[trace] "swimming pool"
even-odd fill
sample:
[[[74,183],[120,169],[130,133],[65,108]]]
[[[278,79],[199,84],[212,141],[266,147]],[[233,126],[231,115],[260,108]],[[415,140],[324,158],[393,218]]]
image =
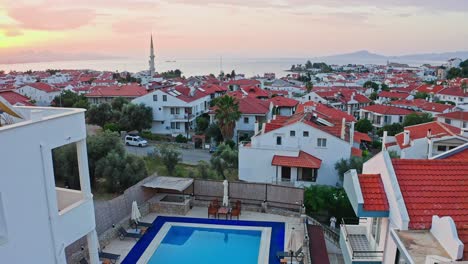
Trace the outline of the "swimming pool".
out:
[[[187,263],[224,263],[228,264],[235,263],[265,263],[276,264],[280,262],[276,257],[276,252],[283,251],[284,243],[284,223],[276,222],[247,221],[239,220],[225,220],[178,217],[165,217],[159,216],[153,223],[153,227],[137,242],[122,263],[126,264],[133,263],[141,264],[172,263],[176,264]]]

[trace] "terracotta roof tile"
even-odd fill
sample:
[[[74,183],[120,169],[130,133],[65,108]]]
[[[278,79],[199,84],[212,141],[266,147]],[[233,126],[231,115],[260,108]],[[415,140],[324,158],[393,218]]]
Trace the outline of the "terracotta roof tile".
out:
[[[363,108],[361,109],[367,111],[376,113],[384,115],[407,115],[412,113],[414,112],[407,109],[397,107],[388,105],[384,105],[376,104],[375,105],[371,105]]]
[[[274,155],[272,161],[272,165],[281,166],[291,167],[308,168],[316,168],[316,169],[320,168],[321,164],[321,160],[303,151],[299,151],[298,156],[296,157],[292,156],[288,156]]]
[[[383,183],[381,179],[380,174],[359,174],[358,177],[361,190],[364,200],[363,208],[367,211],[389,211],[389,206],[385,190],[383,186]]]
[[[456,112],[445,113],[447,114],[442,114],[436,115],[439,117],[443,117],[445,118],[459,120],[468,121],[468,112],[458,111],[454,111]]]
[[[450,125],[436,121],[431,122],[404,127],[404,130],[410,131],[410,141],[413,140],[427,137],[429,129],[431,130],[431,138],[439,138],[447,136],[453,136],[460,135],[460,129]],[[401,149],[409,147],[411,145],[403,146],[404,136],[404,131],[394,136],[396,140]]]

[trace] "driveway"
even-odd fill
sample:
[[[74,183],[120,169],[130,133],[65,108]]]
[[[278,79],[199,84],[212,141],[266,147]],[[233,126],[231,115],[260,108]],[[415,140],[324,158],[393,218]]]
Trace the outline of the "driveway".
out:
[[[211,155],[208,150],[196,149],[187,149],[177,148],[177,150],[181,153],[182,159],[182,163],[193,165],[195,165],[200,161],[204,161],[209,162],[211,158]],[[125,146],[126,150],[130,153],[140,156],[147,156],[153,153],[154,151],[155,146],[151,145],[146,147]]]

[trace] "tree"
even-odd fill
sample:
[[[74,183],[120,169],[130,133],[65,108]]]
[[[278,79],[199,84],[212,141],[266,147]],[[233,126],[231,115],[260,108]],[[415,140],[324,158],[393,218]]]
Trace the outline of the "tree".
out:
[[[209,164],[205,161],[201,161],[203,160],[199,161],[197,165],[197,169],[199,177],[203,179],[207,179],[210,178],[211,174],[210,172],[210,168]]]
[[[222,141],[223,139],[223,135],[222,137],[221,131],[219,127],[216,123],[209,125],[205,133],[206,137],[207,140],[211,139],[215,142],[218,143]]]
[[[368,132],[372,131],[373,127],[372,123],[367,119],[365,117],[364,119],[360,119],[360,120],[356,122],[355,126],[356,130],[360,132],[365,133],[367,134]]]
[[[52,105],[59,107],[76,107],[77,103],[80,107],[81,108],[85,108],[89,107],[89,105],[87,99],[83,95],[79,95],[71,91],[67,90],[63,91],[62,91],[60,95],[55,96],[52,102]]]
[[[130,103],[123,106],[122,110],[119,124],[122,129],[129,131],[136,130],[140,132],[144,129],[150,129],[152,126],[153,116],[153,112],[151,107],[146,106],[143,104],[134,104]]]
[[[379,85],[377,83],[370,81],[366,81],[363,86],[365,88],[372,88],[376,93],[379,89]]]
[[[453,79],[459,77],[463,76],[462,75],[462,69],[460,68],[455,68],[455,67],[448,70],[447,75],[447,79]]]
[[[369,98],[372,100],[377,100],[378,95],[377,92],[372,92]]]
[[[426,123],[434,121],[434,119],[430,113],[413,113],[406,116],[403,123],[403,127],[410,126],[418,124]]]
[[[414,98],[417,99],[425,99],[429,97],[429,94],[425,92],[419,92],[419,91],[415,94]]]
[[[197,134],[201,134],[205,133],[205,132],[209,125],[209,119],[203,116],[200,116],[195,119],[196,124],[196,132]]]
[[[390,90],[389,86],[384,83],[382,83],[381,86],[381,90],[384,91],[390,91]]]
[[[172,176],[175,170],[176,165],[181,161],[181,153],[178,151],[173,147],[169,145],[166,144],[161,146],[160,151],[160,157],[162,162],[167,169],[169,176]]]
[[[313,84],[309,81],[308,81],[305,86],[306,89],[309,94],[311,92],[313,88]]]
[[[364,162],[368,160],[371,157],[369,156],[365,158],[361,157],[354,157],[354,156],[349,159],[342,159],[335,163],[335,168],[338,173],[340,180],[343,181],[344,174],[349,170],[352,169],[356,169],[357,173],[362,173],[362,167]]]
[[[403,132],[403,128],[402,124],[398,123],[393,123],[395,124],[386,125],[376,131],[379,136],[383,136],[383,132],[386,131],[388,132],[388,136],[393,136],[399,133]]]
[[[129,101],[125,98],[121,97],[117,97],[113,99],[111,103],[112,109],[113,110],[118,111],[122,111],[123,106],[129,103]]]
[[[96,163],[96,173],[105,179],[105,186],[108,193],[122,193],[126,189],[133,185],[142,179],[147,176],[147,170],[144,162],[142,158],[131,154],[122,155],[115,151],[111,151],[103,158]]]
[[[238,166],[238,151],[230,146],[226,144],[220,144],[215,152],[212,156],[210,160],[212,166],[214,170],[216,170],[225,180],[226,178],[225,170],[229,170],[236,169]]]
[[[353,209],[345,192],[343,188],[336,188],[332,186],[320,185],[313,185],[305,189],[304,196],[304,204],[306,208],[306,212],[311,215],[317,216],[323,216],[323,214],[326,214],[324,220],[327,221],[332,216],[338,219],[345,218],[352,218],[356,217]]]
[[[310,60],[308,60],[305,65],[306,69],[309,69],[313,67],[313,66]]]
[[[218,101],[216,105],[215,115],[215,119],[216,119],[222,134],[224,140],[232,139],[236,122],[238,121],[242,113],[239,111],[239,107],[238,103],[234,97],[228,96],[222,96]]]
[[[236,75],[235,70],[232,70],[230,76],[232,79],[235,79]]]
[[[106,123],[111,122],[113,116],[111,106],[107,103],[103,103],[99,105],[98,106],[94,105],[87,111],[87,115],[88,123],[98,125],[102,128]]]

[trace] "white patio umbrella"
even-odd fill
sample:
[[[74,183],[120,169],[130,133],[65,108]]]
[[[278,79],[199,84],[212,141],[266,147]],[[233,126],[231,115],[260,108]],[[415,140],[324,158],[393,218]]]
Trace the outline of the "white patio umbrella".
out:
[[[228,182],[229,181],[225,180],[223,182],[224,189],[223,202],[223,206],[227,207],[228,206],[229,206],[228,188]]]
[[[287,246],[287,248],[291,255],[291,262],[293,258],[294,257],[295,257],[294,255],[302,245],[301,246],[300,237],[297,232],[293,227],[292,230],[290,234]]]
[[[137,203],[138,202],[134,201],[132,203],[131,220],[135,222],[136,224],[140,221],[141,215],[141,214],[138,208]]]

